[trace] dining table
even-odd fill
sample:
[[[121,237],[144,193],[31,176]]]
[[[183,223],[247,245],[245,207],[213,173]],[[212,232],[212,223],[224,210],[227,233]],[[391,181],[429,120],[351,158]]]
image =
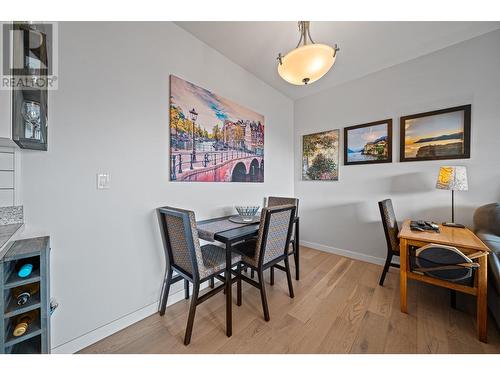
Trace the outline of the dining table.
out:
[[[212,218],[207,220],[197,221],[198,235],[200,239],[211,242],[217,241],[224,244],[226,253],[226,261],[224,274],[225,282],[226,312],[226,333],[227,337],[232,337],[232,282],[233,284],[231,257],[233,246],[238,243],[258,236],[260,221],[257,217],[253,220],[247,223],[235,223],[229,219],[235,215]],[[295,239],[294,244],[297,260],[299,255],[298,237],[299,223],[299,219],[297,216],[294,221]]]

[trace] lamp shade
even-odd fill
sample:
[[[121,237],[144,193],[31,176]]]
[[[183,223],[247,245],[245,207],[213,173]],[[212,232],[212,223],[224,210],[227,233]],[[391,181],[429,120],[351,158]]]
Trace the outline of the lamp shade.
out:
[[[293,50],[282,58],[282,63],[278,65],[278,74],[286,81],[295,85],[299,85],[310,84],[318,80],[326,74],[333,65],[336,59],[336,52],[334,48],[324,44],[308,44]]]
[[[468,190],[468,183],[466,170],[466,166],[445,166],[440,168],[439,173],[436,184],[436,188],[439,189],[458,191],[464,191]]]

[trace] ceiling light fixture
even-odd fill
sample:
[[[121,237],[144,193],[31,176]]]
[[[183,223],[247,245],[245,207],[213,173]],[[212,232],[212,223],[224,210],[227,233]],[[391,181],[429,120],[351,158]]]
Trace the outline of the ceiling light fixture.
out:
[[[336,44],[332,47],[328,45],[316,43],[311,38],[309,29],[310,21],[300,21],[298,24],[300,35],[300,39],[295,49],[291,51],[284,56],[280,53],[278,55],[278,74],[286,81],[295,85],[306,85],[315,82],[325,75],[331,68],[335,62],[339,49]]]

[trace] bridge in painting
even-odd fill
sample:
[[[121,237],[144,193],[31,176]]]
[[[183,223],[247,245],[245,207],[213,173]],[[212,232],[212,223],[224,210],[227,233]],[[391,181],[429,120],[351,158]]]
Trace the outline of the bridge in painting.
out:
[[[264,170],[264,159],[262,155],[242,151],[232,150],[227,151],[197,152],[195,160],[191,152],[187,151],[176,152],[171,155],[170,159],[171,181],[177,181],[221,182],[263,182]]]

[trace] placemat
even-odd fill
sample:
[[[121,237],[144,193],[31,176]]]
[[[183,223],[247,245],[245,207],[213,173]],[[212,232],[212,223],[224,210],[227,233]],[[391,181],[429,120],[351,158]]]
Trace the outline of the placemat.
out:
[[[214,237],[216,233],[225,231],[237,228],[248,225],[253,223],[236,223],[229,221],[228,217],[225,217],[218,220],[197,223],[198,234],[199,238],[211,242],[215,241]]]

